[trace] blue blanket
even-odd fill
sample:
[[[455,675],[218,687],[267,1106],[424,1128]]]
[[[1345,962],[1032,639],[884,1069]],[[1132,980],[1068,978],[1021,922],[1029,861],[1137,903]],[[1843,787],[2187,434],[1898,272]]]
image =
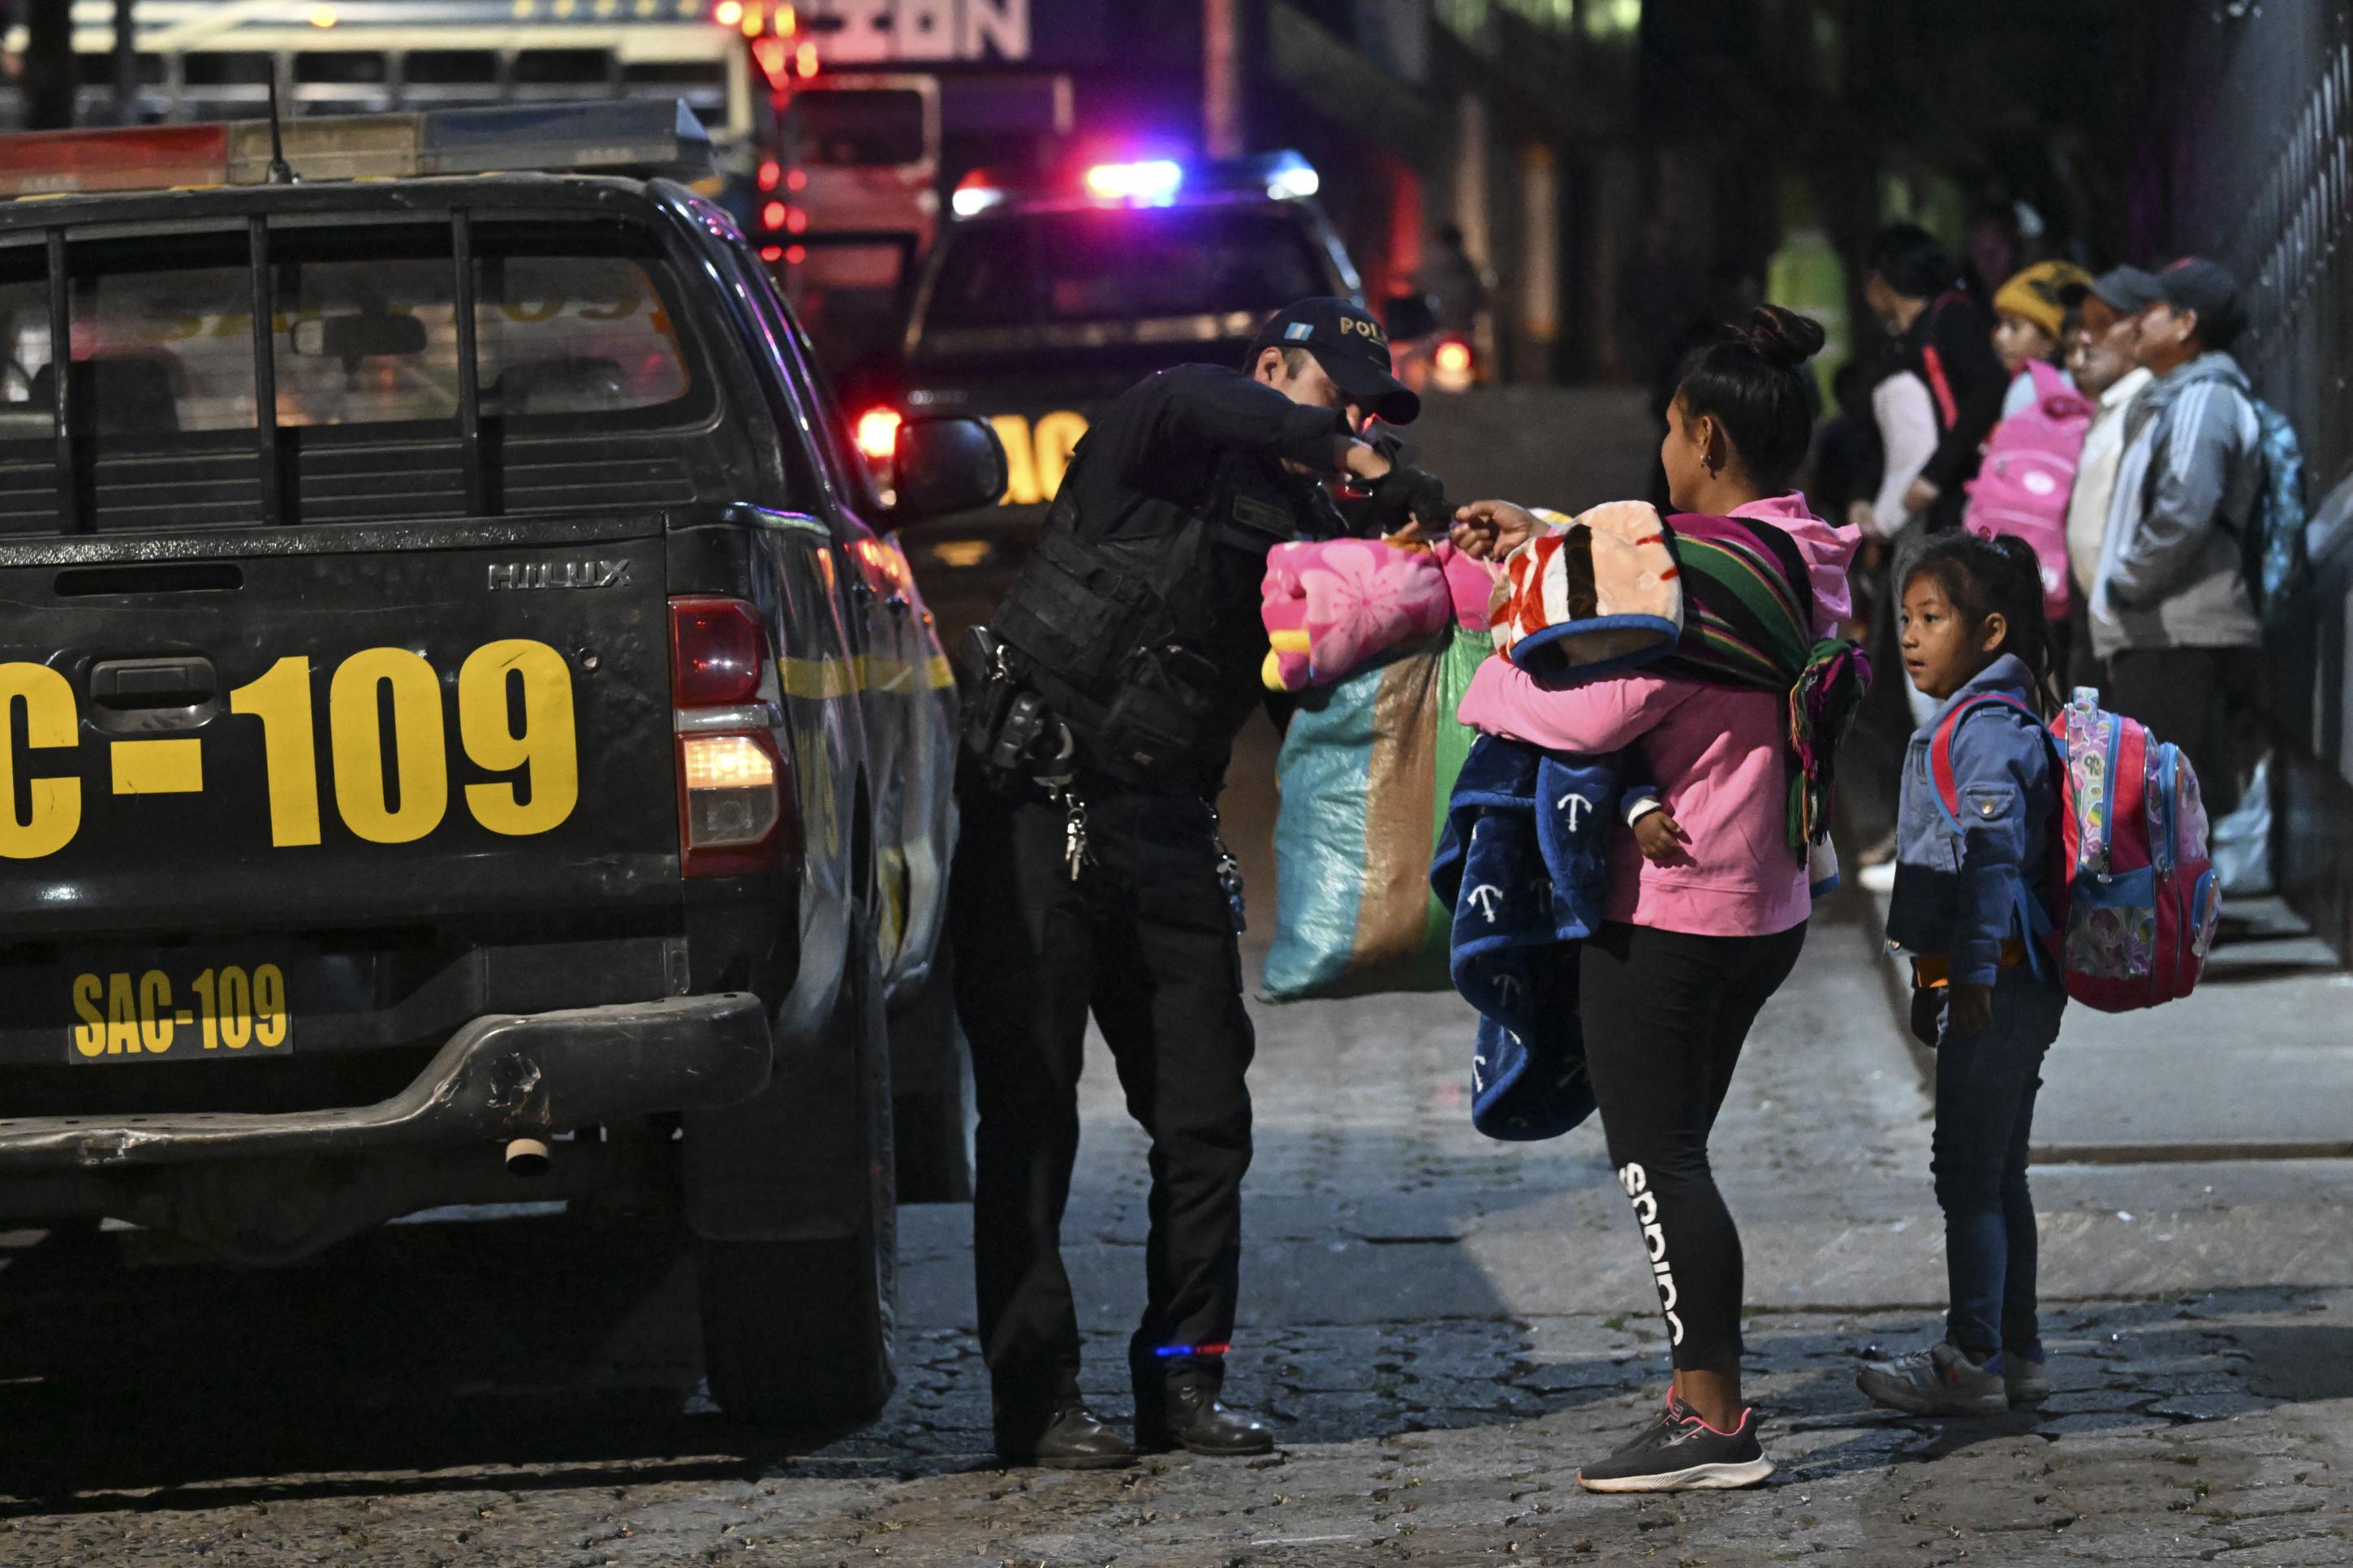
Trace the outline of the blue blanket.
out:
[[[1619,814],[1622,758],[1567,755],[1491,736],[1481,736],[1464,761],[1431,869],[1430,883],[1441,903],[1453,911],[1450,973],[1456,987],[1481,1018],[1473,1065],[1473,1125],[1498,1140],[1528,1141],[1559,1136],[1584,1121],[1596,1108],[1584,1069],[1575,952],[1564,947],[1590,936],[1603,920],[1607,840]]]

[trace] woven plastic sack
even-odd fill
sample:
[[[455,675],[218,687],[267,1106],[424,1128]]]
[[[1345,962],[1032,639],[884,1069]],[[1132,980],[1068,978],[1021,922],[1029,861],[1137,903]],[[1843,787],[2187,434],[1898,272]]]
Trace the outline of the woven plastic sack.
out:
[[[1274,937],[1264,968],[1262,995],[1271,1002],[1449,988],[1448,951],[1451,915],[1428,890],[1428,869],[1454,782],[1476,733],[1456,721],[1455,712],[1477,667],[1493,650],[1487,632],[1451,626],[1428,639],[1405,647],[1333,686],[1311,689],[1291,721],[1278,762],[1277,905]]]

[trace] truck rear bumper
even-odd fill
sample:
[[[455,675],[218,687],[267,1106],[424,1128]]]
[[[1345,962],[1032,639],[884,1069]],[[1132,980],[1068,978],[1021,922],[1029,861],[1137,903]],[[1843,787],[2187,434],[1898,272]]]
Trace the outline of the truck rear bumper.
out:
[[[764,1006],[755,995],[738,993],[474,1019],[458,1031],[403,1091],[369,1106],[277,1114],[190,1113],[154,1116],[0,1118],[0,1173],[154,1166],[205,1160],[356,1153],[385,1148],[541,1136],[586,1124],[659,1112],[722,1106],[747,1098],[766,1084],[773,1065],[771,1038]]]

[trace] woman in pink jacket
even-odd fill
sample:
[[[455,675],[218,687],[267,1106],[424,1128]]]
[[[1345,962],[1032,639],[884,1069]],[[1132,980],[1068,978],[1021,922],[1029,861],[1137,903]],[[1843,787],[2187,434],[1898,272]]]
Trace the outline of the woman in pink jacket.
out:
[[[1586,1060],[1613,1165],[1636,1211],[1672,1343],[1673,1379],[1663,1415],[1615,1454],[1579,1471],[1579,1483],[1595,1491],[1641,1491],[1755,1485],[1772,1472],[1741,1394],[1743,1261],[1737,1232],[1712,1176],[1706,1144],[1751,1024],[1798,960],[1810,904],[1807,867],[1785,837],[1791,759],[1786,700],[1768,692],[1640,671],[1565,689],[1544,689],[1504,658],[1482,665],[1459,709],[1461,721],[1487,732],[1560,751],[1604,754],[1635,743],[1661,787],[1682,852],[1652,864],[1625,830],[1611,844],[1607,924],[1577,950]],[[1819,637],[1848,611],[1845,569],[1857,536],[1816,519],[1788,486],[1808,449],[1812,423],[1804,363],[1824,342],[1814,321],[1767,305],[1747,330],[1702,351],[1687,364],[1661,452],[1676,511],[1765,521],[1788,532],[1810,569]],[[1452,537],[1465,553],[1499,560],[1544,526],[1510,502],[1482,501],[1462,509]]]

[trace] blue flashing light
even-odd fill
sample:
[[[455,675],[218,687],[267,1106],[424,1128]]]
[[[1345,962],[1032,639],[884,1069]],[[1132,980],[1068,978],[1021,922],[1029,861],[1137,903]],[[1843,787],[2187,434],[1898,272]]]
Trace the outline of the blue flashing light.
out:
[[[1198,1345],[1171,1345],[1155,1347],[1155,1357],[1165,1359],[1190,1356],[1208,1356],[1223,1357],[1230,1349],[1229,1343],[1220,1342]]]
[[[1271,154],[1264,161],[1267,188],[1270,196],[1279,200],[1302,200],[1314,197],[1320,190],[1320,176],[1311,163],[1294,151]]]
[[[1185,172],[1180,163],[1169,159],[1154,159],[1132,163],[1098,164],[1087,169],[1083,181],[1087,194],[1093,199],[1140,205],[1166,205],[1174,202],[1184,183]]]

